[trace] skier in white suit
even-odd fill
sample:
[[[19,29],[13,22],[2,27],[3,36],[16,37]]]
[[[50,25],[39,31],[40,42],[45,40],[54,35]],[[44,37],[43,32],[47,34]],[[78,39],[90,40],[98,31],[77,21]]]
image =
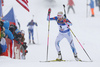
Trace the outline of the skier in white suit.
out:
[[[62,60],[61,50],[60,49],[59,42],[64,38],[66,38],[68,41],[71,47],[73,53],[76,61],[77,61],[81,60],[78,58],[76,50],[74,44],[72,36],[70,32],[70,30],[66,24],[64,23],[67,23],[70,27],[72,24],[69,20],[64,18],[63,12],[58,12],[57,16],[56,16],[52,18],[50,18],[50,20],[54,20],[58,22],[57,23],[59,28],[59,33],[56,39],[55,44],[56,49],[58,53],[58,58],[55,60],[60,61]],[[49,18],[46,19],[49,20]]]

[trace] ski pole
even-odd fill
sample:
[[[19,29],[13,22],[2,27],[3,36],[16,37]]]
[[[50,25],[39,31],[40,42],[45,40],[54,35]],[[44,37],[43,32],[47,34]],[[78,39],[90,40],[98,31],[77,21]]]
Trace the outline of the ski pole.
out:
[[[88,0],[87,0],[86,9],[87,7],[86,13],[86,17],[88,17],[88,7],[87,3],[88,5]]]
[[[65,23],[68,27],[76,39],[84,51],[90,60],[92,61],[88,54],[80,42],[73,32],[70,28],[67,23]],[[66,20],[67,17],[66,14],[65,5],[63,5],[64,9],[65,16],[64,14]]]
[[[49,43],[49,36],[50,24],[50,18],[51,8],[49,8],[48,11],[49,20],[48,23],[48,31],[47,42],[47,52],[46,61],[48,61],[48,55]]]
[[[39,45],[39,41],[38,32],[38,28],[36,26],[37,38],[37,42]]]
[[[38,32],[38,28],[36,26],[36,30],[37,38],[37,42],[39,45],[39,41]],[[34,15],[32,15],[33,19],[34,21]],[[36,23],[37,25],[37,22]]]

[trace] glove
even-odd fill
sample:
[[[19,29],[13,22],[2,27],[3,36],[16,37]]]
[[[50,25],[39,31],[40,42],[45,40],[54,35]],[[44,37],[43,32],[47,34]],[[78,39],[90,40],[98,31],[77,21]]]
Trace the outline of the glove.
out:
[[[38,26],[37,22],[36,25],[37,26]]]
[[[21,42],[21,46],[22,45],[25,43]]]
[[[66,18],[65,20],[64,18],[63,22],[67,22]]]
[[[49,16],[47,16],[47,21],[49,21]]]
[[[64,18],[66,18],[66,14],[64,14]]]
[[[28,50],[25,50],[25,53],[28,53]]]

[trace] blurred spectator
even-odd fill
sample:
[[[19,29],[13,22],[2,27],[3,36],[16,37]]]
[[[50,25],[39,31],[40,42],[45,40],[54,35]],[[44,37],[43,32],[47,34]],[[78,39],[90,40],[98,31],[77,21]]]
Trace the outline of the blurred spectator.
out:
[[[95,5],[98,6],[98,0],[95,0]]]
[[[92,15],[90,16],[93,17],[94,17],[94,1],[92,0],[90,0],[90,4],[87,4],[90,6]]]
[[[12,42],[10,44],[10,57],[13,58],[14,51],[13,50],[14,47],[13,42],[14,37],[12,33],[9,29],[10,24],[9,21],[4,21],[4,25],[3,25],[5,29],[4,33],[5,31],[5,38],[7,38],[11,39]]]
[[[17,28],[15,25],[11,24],[9,27],[9,29],[12,33],[13,35],[14,33]]]
[[[21,34],[22,38],[21,37],[21,42],[24,42],[25,41],[25,37],[24,37],[25,35],[25,31],[23,30],[21,30]]]
[[[98,4],[99,10],[100,12],[100,0],[98,0]]]
[[[28,53],[28,50],[25,49],[27,49],[27,45],[26,44],[28,43],[24,42],[25,40],[25,36],[24,38],[25,34],[25,31],[23,30],[21,30],[21,37],[22,35],[21,42],[21,49],[20,47],[21,54],[20,52],[21,59],[25,59],[26,53]]]
[[[75,5],[73,1],[74,0],[68,0],[68,5],[67,3],[68,7],[67,13],[69,13],[70,7],[72,9],[75,14],[75,11],[73,7]]]
[[[0,19],[0,56],[3,55],[4,56],[8,56],[7,47],[6,41],[4,37],[5,35],[4,30],[5,32],[5,28],[3,27],[3,23]]]
[[[0,56],[4,55],[2,56],[8,56],[7,46],[5,38],[2,37],[0,43]]]
[[[4,25],[3,25],[5,29],[5,37],[7,37],[12,40],[14,39],[14,37],[12,33],[9,29],[10,23],[9,25],[9,21],[4,21]]]
[[[21,37],[21,31],[18,29],[16,29],[14,35],[14,40],[16,40],[18,44],[21,44],[21,39],[22,35]]]

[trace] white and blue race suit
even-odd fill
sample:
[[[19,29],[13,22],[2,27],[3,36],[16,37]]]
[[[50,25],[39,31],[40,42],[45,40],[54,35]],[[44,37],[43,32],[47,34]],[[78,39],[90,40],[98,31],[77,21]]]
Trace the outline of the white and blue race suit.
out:
[[[58,22],[57,23],[59,28],[59,33],[56,39],[55,44],[55,45],[57,52],[62,51],[60,49],[59,42],[64,38],[66,38],[68,41],[70,45],[74,55],[76,55],[77,54],[74,44],[72,36],[70,32],[70,30],[67,25],[63,22],[63,18],[60,22],[60,19],[59,21],[57,17],[52,17],[54,18],[50,18],[50,20],[54,20]],[[66,18],[67,23],[69,26],[73,24],[67,19]]]
[[[34,40],[34,25],[38,26],[37,23],[33,22],[29,22],[27,26],[28,26],[29,38],[30,41],[32,36],[32,40]]]

